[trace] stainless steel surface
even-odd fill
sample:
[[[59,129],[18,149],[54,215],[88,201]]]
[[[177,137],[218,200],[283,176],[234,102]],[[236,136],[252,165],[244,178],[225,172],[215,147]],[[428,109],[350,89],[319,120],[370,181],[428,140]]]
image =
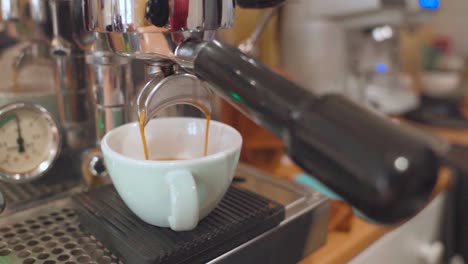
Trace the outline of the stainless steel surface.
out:
[[[85,0],[85,5],[87,8],[87,25],[89,30],[100,32],[119,32],[123,33],[130,32],[160,33],[162,31],[191,31],[198,32],[210,30],[215,30],[229,27],[233,24],[234,6],[234,1],[230,0],[211,1],[195,0],[170,1],[120,0],[113,1],[101,0]]]
[[[97,5],[107,7],[113,5],[122,7],[122,3],[103,1],[92,1],[91,5],[87,5],[81,0],[72,1],[66,0],[0,0],[1,6],[0,14],[2,23],[9,31],[12,37],[23,40],[45,47],[55,68],[55,84],[60,122],[63,133],[66,151],[75,157],[76,163],[81,163],[75,167],[85,166],[87,170],[83,176],[97,173],[92,163],[97,156],[88,154],[93,151],[82,152],[99,144],[100,138],[108,131],[132,120],[135,114],[134,103],[135,91],[132,81],[130,60],[118,56],[111,52],[114,43],[107,33],[92,32],[86,31],[85,18],[88,11],[87,7],[93,8]],[[203,10],[198,10],[199,4],[205,6],[202,0],[197,4],[193,1],[187,2],[191,22],[195,22],[196,18],[201,14],[203,26],[209,27]],[[31,60],[32,49],[27,48],[18,58],[15,66],[19,67]],[[129,17],[130,6],[126,5],[121,11],[125,12],[125,17]],[[211,19],[225,18],[227,14],[223,11],[218,16]],[[215,13],[221,10],[210,9]],[[118,12],[113,14],[117,16],[123,13]],[[176,10],[183,11],[179,6]],[[181,20],[179,15],[176,22]],[[141,1],[144,6],[146,1]],[[212,5],[208,2],[206,6]]]
[[[213,95],[210,89],[200,80],[196,76],[189,74],[180,74],[176,74],[166,77],[160,81],[151,80],[141,91],[137,101],[138,115],[145,113],[145,125],[161,111],[168,107],[175,105],[186,104],[194,106],[204,113],[207,111],[211,114],[213,101]]]
[[[19,212],[45,204],[50,201],[53,201],[83,189],[77,177],[73,178],[62,177],[57,182],[40,182],[42,183],[33,182],[21,184],[15,184],[3,182],[0,182],[0,189],[3,193],[3,197],[6,204],[4,212],[0,217],[0,219]]]
[[[52,61],[50,54],[50,50],[48,45],[44,42],[40,41],[31,41],[24,47],[16,57],[13,63],[12,67],[13,71],[18,73],[25,67],[35,63],[41,64],[45,67],[51,67]]]
[[[55,83],[61,124],[64,131],[67,147],[73,150],[81,150],[94,145],[93,132],[92,104],[91,106],[88,92],[89,78],[87,66],[84,55],[78,55],[72,56],[63,56],[59,55],[55,57],[56,62]]]
[[[239,49],[244,53],[250,56],[256,57],[258,50],[257,44],[262,34],[273,16],[276,15],[279,9],[278,7],[274,7],[269,9],[264,13],[252,34],[245,40],[239,44]]]
[[[86,59],[90,69],[91,89],[93,96],[93,101],[95,108],[96,129],[97,143],[99,143],[100,139],[109,131],[130,121],[132,101],[135,94],[133,87],[130,61],[126,58],[121,57],[111,54],[104,55],[91,53]]]
[[[76,152],[80,151],[92,146],[95,142],[93,113],[93,107],[90,102],[89,85],[90,87],[88,65],[86,64],[84,51],[79,47],[80,41],[77,37],[81,32],[79,25],[81,17],[72,12],[73,4],[80,1],[70,1],[52,0],[50,4],[51,15],[53,24],[53,38],[50,44],[51,48],[51,53],[54,57],[56,66],[55,73],[55,82],[60,118],[65,137],[66,147]]]
[[[211,41],[214,37],[216,30],[229,27],[234,23],[234,1],[230,0],[210,1],[195,0],[191,1],[184,0],[176,1],[128,1],[124,0],[112,1],[98,1],[84,0],[84,12],[87,29],[91,31],[100,33],[105,39],[112,51],[120,55],[146,60],[152,63],[166,63],[170,61],[183,67],[190,69],[198,52],[204,45],[199,43]],[[150,81],[140,93],[138,101],[140,106],[147,105],[142,108],[138,107],[139,111],[143,110],[152,111],[145,97],[152,97],[148,91],[156,91],[148,87],[153,85],[164,86],[160,82]],[[158,73],[155,67],[148,67],[147,76]],[[189,39],[193,40],[180,48],[180,44]],[[148,113],[147,118],[153,117],[155,113]],[[159,106],[155,107],[155,111],[160,111]],[[196,41],[196,45],[190,45]],[[153,106],[157,105],[153,101]]]
[[[303,257],[308,256],[322,246],[326,242],[329,210],[329,205],[328,198],[321,194],[313,190],[296,184],[292,182],[279,180],[248,165],[239,164],[236,175],[245,179],[245,182],[237,183],[240,186],[268,198],[276,201],[284,205],[286,210],[285,220],[277,227],[226,253],[208,263],[221,263],[230,256],[243,248],[248,247],[260,240],[273,234],[291,221],[293,221],[304,214],[309,213],[313,214],[311,225],[309,228],[309,233],[305,234],[305,247],[303,250]],[[287,237],[284,237],[283,243],[287,243]]]
[[[175,73],[175,70],[176,66],[173,62],[169,61],[162,61],[154,62],[149,61],[145,62],[145,79],[147,82],[155,78],[159,78],[162,73],[162,76],[166,77]]]
[[[49,171],[57,158],[61,150],[61,137],[58,125],[48,111],[44,108],[40,106],[28,103],[13,103],[0,108],[0,118],[12,113],[23,110],[34,112],[41,116],[49,127],[51,135],[51,145],[45,146],[49,149],[45,158],[34,170],[26,172],[11,172],[0,169],[0,180],[10,182],[21,183],[34,180],[42,176]]]
[[[179,45],[175,51],[175,55],[176,57],[177,63],[186,69],[193,70],[194,65],[197,57],[200,51],[205,47],[207,43],[206,42],[192,41],[188,41],[184,43],[182,44],[184,45]]]
[[[246,164],[240,163],[236,172],[236,176],[240,177],[244,177],[247,181],[239,183],[240,186],[279,203],[285,206],[286,212],[286,216],[284,221],[288,221],[293,218],[303,211],[324,204],[328,204],[329,199],[320,193],[291,181],[280,180],[269,174]]]
[[[72,47],[72,44],[68,42],[61,36],[60,31],[60,26],[64,26],[59,21],[59,17],[64,14],[59,14],[58,2],[54,0],[50,1],[51,14],[52,18],[53,38],[51,42],[51,53],[57,56],[61,56],[61,57],[70,55]]]
[[[6,32],[11,36],[24,40],[41,40],[45,41],[49,40],[51,36],[50,19],[49,0],[1,0],[0,3],[1,8],[0,11],[0,22],[4,24]]]
[[[39,50],[41,57],[46,57],[43,52],[47,52],[47,59],[51,60],[51,64],[55,64],[55,85],[61,124],[66,142],[65,146],[75,151],[88,147],[93,143],[93,116],[92,107],[89,103],[88,86],[88,67],[84,61],[84,48],[89,48],[94,41],[94,34],[84,31],[82,8],[80,8],[82,1],[54,0],[0,0],[1,7],[0,15],[7,32],[15,40],[31,42],[31,49],[24,50],[24,54],[19,56],[15,65],[17,67],[26,64],[33,57],[37,57]],[[53,55],[51,59],[49,54]]]
[[[216,30],[230,27],[234,21],[234,1],[230,0],[211,1],[193,0],[171,1],[171,5],[166,6],[167,1],[147,1],[137,0],[133,1],[121,0],[114,1],[98,0],[84,0],[87,29],[91,31],[105,33],[112,49],[120,55],[129,56],[147,60],[174,59],[174,50],[179,44],[188,39],[212,40]]]
[[[118,259],[96,239],[81,229],[78,219],[68,200],[59,200],[49,204],[15,214],[5,218],[0,218],[0,260],[10,264],[29,263],[119,263]]]

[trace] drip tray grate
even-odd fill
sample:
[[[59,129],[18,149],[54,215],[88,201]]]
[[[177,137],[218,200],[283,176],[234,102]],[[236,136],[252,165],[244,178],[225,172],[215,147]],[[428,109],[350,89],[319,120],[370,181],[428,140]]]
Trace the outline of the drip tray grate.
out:
[[[13,207],[31,202],[48,198],[58,194],[66,192],[79,185],[79,181],[68,181],[57,183],[37,183],[13,184],[2,182],[0,180],[0,191],[4,194],[7,206],[9,207]]]
[[[0,264],[46,264],[63,263],[70,264],[87,263],[104,264],[119,263],[118,258],[114,255],[92,236],[82,230],[77,217],[75,211],[69,208],[63,208],[54,206],[50,206],[34,213],[18,217],[13,216],[13,219],[5,219],[0,222]]]
[[[62,156],[55,164],[55,166],[44,176],[34,181],[26,183],[11,183],[0,181],[0,189],[6,201],[7,211],[17,211],[22,208],[27,207],[31,204],[50,199],[52,199],[71,191],[75,188],[79,187],[81,179],[79,175],[70,171],[73,166],[70,160]]]
[[[199,263],[204,263],[242,244],[276,226],[284,219],[284,206],[251,192],[235,187],[231,187],[216,209],[200,223],[195,230],[188,232],[175,232],[169,229],[152,226],[145,223],[134,215],[125,205],[116,192],[113,186],[106,186],[86,193],[79,194],[73,197],[83,227],[94,235],[106,246],[114,252],[126,263],[139,264],[156,263],[173,264],[188,263],[192,264]]]

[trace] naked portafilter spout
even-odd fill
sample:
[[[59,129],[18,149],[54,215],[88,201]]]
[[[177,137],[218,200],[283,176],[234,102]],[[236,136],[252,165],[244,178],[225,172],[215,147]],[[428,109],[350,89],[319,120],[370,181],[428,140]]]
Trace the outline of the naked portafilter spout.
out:
[[[233,22],[234,5],[232,0],[213,1],[183,0],[158,1],[98,0],[86,0],[86,23],[89,30],[106,34],[113,50],[120,55],[152,61],[170,61],[210,84],[213,90],[258,123],[284,139],[289,155],[301,166],[369,218],[384,223],[398,222],[414,215],[426,204],[437,179],[438,163],[437,148],[412,131],[374,114],[338,95],[318,97],[303,89],[292,82],[274,73],[262,64],[235,48],[213,39],[215,30],[230,26]]]

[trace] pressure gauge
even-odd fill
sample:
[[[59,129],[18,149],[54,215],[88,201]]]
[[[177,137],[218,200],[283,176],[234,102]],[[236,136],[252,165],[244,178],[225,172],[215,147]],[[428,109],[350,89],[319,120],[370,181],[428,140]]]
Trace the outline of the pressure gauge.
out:
[[[61,142],[60,133],[57,124],[49,112],[44,108],[35,104],[25,103],[13,103],[0,108],[0,180],[12,182],[23,182],[33,180],[43,176],[50,169],[60,152]]]

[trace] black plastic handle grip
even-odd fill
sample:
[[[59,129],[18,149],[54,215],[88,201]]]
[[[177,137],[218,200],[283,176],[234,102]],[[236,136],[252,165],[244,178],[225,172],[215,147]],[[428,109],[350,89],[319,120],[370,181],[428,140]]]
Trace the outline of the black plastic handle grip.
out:
[[[289,124],[290,140],[288,146],[291,157],[303,168],[321,181],[368,217],[381,223],[393,223],[411,217],[421,209],[427,203],[437,179],[439,165],[437,156],[430,146],[414,135],[406,133],[400,126],[357,106],[341,96],[331,95],[320,98],[320,102],[308,106],[300,110],[300,114]]]
[[[267,8],[276,6],[281,4],[285,2],[285,0],[238,0],[236,1],[239,6],[245,8]]]
[[[398,222],[414,215],[424,206],[436,182],[438,167],[438,158],[428,144],[388,120],[360,107],[340,96],[334,95],[318,98],[290,81],[274,73],[262,64],[243,54],[237,49],[217,41],[199,46],[198,54],[194,62],[194,72],[213,86],[215,91],[258,123],[266,127],[284,139],[287,145],[289,155],[303,168],[359,210],[366,216],[381,223],[391,223]]]

